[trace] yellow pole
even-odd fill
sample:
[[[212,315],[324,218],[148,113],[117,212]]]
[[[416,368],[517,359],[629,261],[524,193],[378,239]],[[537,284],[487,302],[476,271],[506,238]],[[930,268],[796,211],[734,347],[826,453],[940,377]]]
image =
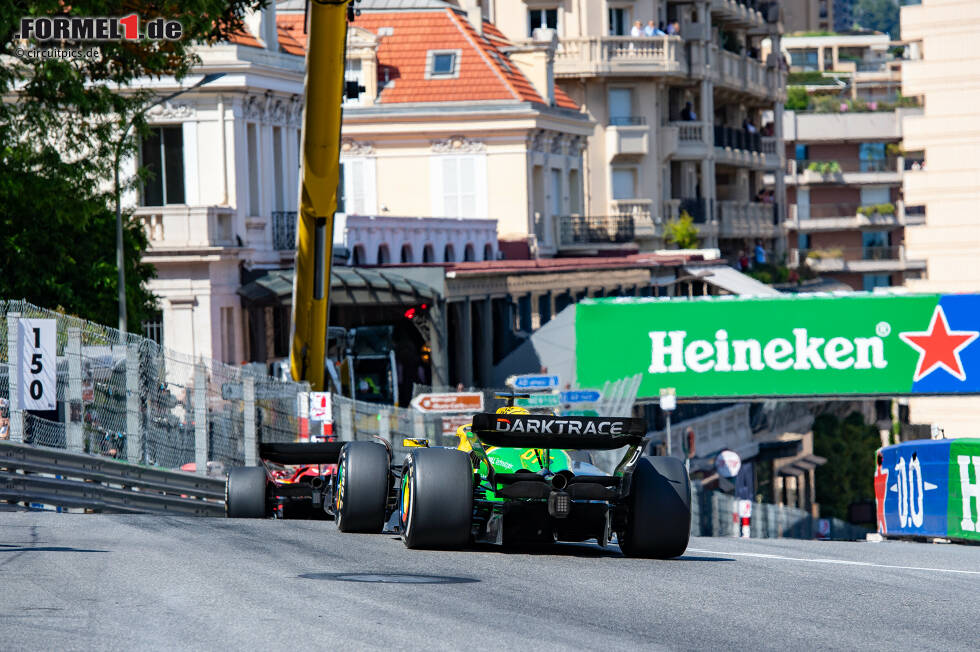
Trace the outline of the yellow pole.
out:
[[[316,392],[325,388],[324,369],[334,222],[340,169],[339,157],[344,83],[348,0],[311,0],[306,61],[305,95],[302,136],[302,170],[297,230],[297,244],[292,309],[291,373],[295,380],[307,380]]]

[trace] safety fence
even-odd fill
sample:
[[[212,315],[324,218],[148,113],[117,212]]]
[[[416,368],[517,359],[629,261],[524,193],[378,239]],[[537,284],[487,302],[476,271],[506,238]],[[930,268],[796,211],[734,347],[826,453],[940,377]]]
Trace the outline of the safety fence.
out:
[[[0,437],[18,443],[62,449],[77,453],[90,453],[146,466],[220,474],[225,467],[244,464],[247,441],[294,442],[297,431],[297,396],[309,388],[306,384],[279,381],[245,367],[237,367],[171,350],[133,333],[123,335],[120,331],[22,301],[0,301]],[[55,401],[53,410],[39,412],[21,409],[25,388],[20,387],[18,340],[20,319],[46,319],[55,321]]]
[[[820,519],[801,509],[780,505],[752,502],[747,532],[751,538],[794,538],[809,539],[822,538],[844,540],[864,540],[869,530],[845,522],[836,518]],[[738,516],[738,500],[733,496],[717,491],[700,490],[699,483],[692,483],[692,521],[691,532],[693,536],[720,537],[742,535],[742,520]],[[821,520],[825,521],[826,530],[821,532]]]

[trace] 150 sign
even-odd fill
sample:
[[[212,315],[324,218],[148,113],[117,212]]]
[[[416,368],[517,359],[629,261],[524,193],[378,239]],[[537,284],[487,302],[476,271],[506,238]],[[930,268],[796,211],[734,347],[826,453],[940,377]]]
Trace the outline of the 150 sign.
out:
[[[20,356],[19,399],[21,409],[43,411],[56,409],[56,319],[19,319],[19,352]]]

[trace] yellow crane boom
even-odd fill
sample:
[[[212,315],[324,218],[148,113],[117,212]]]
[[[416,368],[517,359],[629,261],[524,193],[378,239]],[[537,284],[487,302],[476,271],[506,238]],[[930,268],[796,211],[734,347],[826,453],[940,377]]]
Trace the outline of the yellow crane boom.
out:
[[[297,229],[297,244],[291,322],[290,367],[294,380],[307,380],[316,392],[325,388],[324,368],[328,315],[334,220],[340,173],[339,151],[345,78],[345,55],[349,0],[311,0],[307,44],[305,88],[301,151],[302,170]]]

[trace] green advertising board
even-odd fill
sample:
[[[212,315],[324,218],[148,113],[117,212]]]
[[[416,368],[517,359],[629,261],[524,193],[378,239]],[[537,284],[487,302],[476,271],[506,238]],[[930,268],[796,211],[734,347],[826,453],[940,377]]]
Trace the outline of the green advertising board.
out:
[[[519,398],[515,399],[515,405],[520,407],[531,408],[552,408],[557,407],[560,403],[560,395],[556,392],[549,392],[547,393],[533,393],[527,398]]]
[[[597,387],[606,382],[642,374],[639,398],[658,397],[661,387],[674,387],[678,396],[702,398],[825,396],[857,395],[980,394],[980,295],[878,295],[856,293],[845,295],[794,295],[760,298],[719,297],[698,299],[613,299],[585,301],[575,307],[576,379],[580,385]]]

